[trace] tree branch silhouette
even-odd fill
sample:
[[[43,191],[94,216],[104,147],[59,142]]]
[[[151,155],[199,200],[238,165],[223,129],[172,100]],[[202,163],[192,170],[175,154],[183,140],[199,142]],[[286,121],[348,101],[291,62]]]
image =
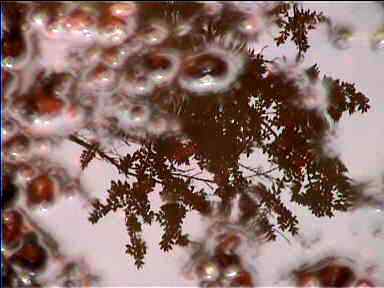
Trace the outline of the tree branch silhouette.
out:
[[[165,251],[169,251],[175,245],[185,246],[189,243],[188,235],[182,232],[183,221],[190,211],[197,211],[206,216],[212,216],[215,212],[227,217],[237,204],[241,214],[237,224],[250,228],[254,234],[272,240],[276,238],[275,231],[288,231],[294,236],[298,231],[297,217],[282,203],[280,196],[283,192],[290,193],[292,201],[307,208],[318,217],[332,217],[335,211],[346,211],[353,206],[359,192],[354,182],[348,176],[348,170],[338,157],[328,155],[321,144],[331,131],[328,115],[337,123],[345,113],[366,113],[369,109],[369,99],[355,89],[355,85],[325,76],[321,79],[317,64],[304,71],[312,84],[319,81],[329,89],[329,105],[326,111],[306,108],[300,102],[306,96],[301,87],[286,71],[268,69],[273,61],[265,59],[263,55],[247,49],[245,45],[224,45],[225,34],[232,29],[243,19],[241,15],[231,18],[192,17],[200,5],[158,5],[157,9],[145,10],[153,4],[145,4],[143,9],[148,21],[162,17],[176,13],[183,19],[194,21],[192,32],[181,37],[171,34],[165,44],[184,52],[205,51],[204,47],[219,46],[231,53],[243,54],[246,63],[235,84],[228,90],[198,96],[174,83],[163,88],[155,89],[150,97],[152,106],[179,121],[183,136],[175,134],[147,139],[134,139],[140,145],[136,151],[116,158],[111,156],[95,143],[90,143],[72,134],[69,139],[87,149],[81,156],[84,168],[98,155],[135,183],[112,181],[105,203],[94,201],[90,221],[94,223],[111,212],[121,209],[125,212],[127,230],[130,240],[126,252],[134,258],[137,266],[142,267],[147,246],[141,235],[142,225],[157,221],[164,230],[159,246]],[[268,12],[281,31],[275,43],[279,46],[291,38],[301,56],[309,47],[307,33],[325,20],[323,14],[302,9],[296,4],[281,3]],[[249,156],[253,153],[259,153],[267,158],[271,168],[262,172],[239,162],[242,155]],[[183,171],[178,167],[189,166],[192,158],[199,170],[212,174],[212,179],[189,175],[190,171]],[[162,204],[158,211],[153,211],[147,196],[154,191],[155,185],[158,189]],[[205,191],[194,186],[198,182],[206,184],[220,200],[215,204]],[[269,222],[272,215],[276,219],[278,228]],[[232,10],[226,6],[223,15],[230,15]],[[252,175],[244,176],[241,168],[250,171]],[[264,183],[256,181],[253,177],[263,177]],[[129,135],[123,139],[129,145]],[[278,175],[271,175],[278,171]]]

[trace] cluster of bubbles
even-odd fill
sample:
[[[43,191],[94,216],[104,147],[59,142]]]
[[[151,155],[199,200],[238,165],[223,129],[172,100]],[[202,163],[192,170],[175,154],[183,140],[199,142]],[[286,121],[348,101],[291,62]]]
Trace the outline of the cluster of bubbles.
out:
[[[71,260],[65,255],[61,254],[60,247],[51,234],[43,230],[31,217],[31,211],[38,209],[47,209],[63,196],[67,197],[83,191],[77,178],[73,179],[62,166],[45,157],[50,153],[54,143],[41,139],[32,139],[22,134],[18,134],[6,142],[4,157],[5,165],[2,184],[2,227],[3,231],[2,248],[2,284],[6,287],[44,287],[56,284],[61,287],[68,287],[66,283],[71,280],[78,287],[92,284],[95,279],[91,277],[86,266],[79,264],[77,260]],[[55,277],[54,281],[41,279],[52,274],[50,269],[54,266],[60,270],[59,277]],[[66,270],[67,265],[72,265],[77,272],[76,276],[72,276],[73,273]]]
[[[261,284],[261,278],[257,266],[262,264],[259,248],[264,239],[259,238],[255,240],[248,230],[242,228],[234,222],[223,221],[219,219],[215,219],[206,231],[206,235],[201,242],[192,242],[192,250],[190,261],[184,266],[183,271],[184,276],[190,279],[197,279],[200,287],[255,287]],[[301,262],[301,264],[291,266],[286,273],[281,274],[280,279],[291,287],[378,287],[378,280],[373,277],[376,267],[372,265],[363,268],[356,264],[357,260],[346,256],[323,253],[321,257],[316,257],[308,261]]]
[[[159,137],[181,133],[182,127],[176,118],[166,113],[152,101],[152,96],[159,92],[173,98],[178,90],[192,97],[228,91],[245,69],[245,54],[229,49],[217,40],[186,48],[182,38],[191,33],[195,33],[193,23],[199,17],[181,21],[174,27],[162,18],[157,18],[144,22],[142,15],[152,9],[132,2],[112,3],[38,3],[26,2],[6,5],[4,12],[4,57],[2,61],[3,82],[4,124],[2,128],[2,144],[4,148],[5,176],[6,185],[2,196],[3,215],[6,247],[2,256],[9,286],[38,286],[37,278],[44,271],[51,256],[62,262],[63,256],[57,256],[57,249],[46,243],[53,241],[47,233],[42,233],[34,223],[27,220],[30,209],[47,209],[61,197],[67,197],[76,192],[84,196],[79,178],[73,178],[60,164],[52,162],[48,157],[55,147],[72,134],[87,134],[96,141],[117,140],[119,131],[140,141],[149,137]],[[75,262],[75,268],[64,273],[61,285],[89,286],[91,280],[83,269]],[[220,17],[224,4],[202,4],[201,13],[206,17]],[[255,28],[256,21],[243,24],[239,32],[250,37],[259,30]]]
[[[209,241],[205,240],[201,242],[194,243],[195,248],[190,261],[184,268],[184,273],[187,278],[196,278],[199,282],[199,287],[255,287],[255,281],[253,269],[245,258],[244,250],[251,251],[249,240],[247,234],[236,225],[232,225],[231,223],[218,221],[213,223],[209,228],[207,232],[209,236]]]
[[[23,139],[19,138],[14,140],[19,142],[18,152],[13,146],[11,153],[12,159],[6,159],[7,165],[5,168],[5,176],[11,184],[8,189],[4,189],[3,194],[4,201],[2,203],[3,207],[7,208],[17,205],[25,206],[31,209],[46,209],[57,201],[60,197],[65,196],[69,197],[79,191],[86,195],[80,186],[80,182],[78,178],[72,178],[62,166],[43,156],[39,156],[35,154],[29,154],[32,148],[27,145],[31,143],[27,138]],[[25,151],[22,147],[26,148]]]
[[[4,76],[4,102],[7,107],[5,129],[5,141],[15,133],[15,127],[34,137],[64,137],[81,130],[103,130],[108,127],[118,128],[129,134],[133,130],[141,129],[143,135],[158,136],[168,132],[174,133],[179,129],[176,120],[164,114],[151,103],[151,97],[157,91],[175,90],[175,87],[193,95],[207,95],[228,90],[235,82],[244,69],[245,62],[244,55],[230,50],[215,42],[182,50],[168,44],[176,37],[182,37],[189,33],[194,33],[189,22],[183,22],[175,28],[161,19],[155,19],[146,24],[140,23],[140,5],[128,2],[107,4],[91,4],[57,3],[53,5],[25,3],[19,39],[22,47],[17,51],[13,48],[6,49],[3,62]],[[204,5],[203,13],[217,17],[221,12],[223,4]],[[6,31],[11,29],[11,19],[6,19]],[[10,40],[10,45],[17,45]]]
[[[369,275],[362,273],[358,273],[352,268],[354,263],[348,258],[326,257],[313,264],[305,264],[292,273],[296,287],[375,287],[376,284],[367,278]]]
[[[45,287],[55,285],[59,287],[83,287],[96,284],[97,278],[89,273],[89,269],[83,260],[71,259],[61,253],[58,243],[45,231],[31,219],[26,210],[20,207],[14,207],[6,210],[2,214],[3,235],[2,244],[2,284],[5,287]],[[53,281],[45,280],[44,279],[52,267],[57,267],[60,271]],[[9,190],[12,183],[5,177],[5,188]]]

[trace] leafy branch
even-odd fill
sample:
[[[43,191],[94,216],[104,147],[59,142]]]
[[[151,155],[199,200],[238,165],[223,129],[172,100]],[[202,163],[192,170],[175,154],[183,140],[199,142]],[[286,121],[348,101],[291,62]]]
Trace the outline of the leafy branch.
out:
[[[310,11],[309,9],[305,10],[296,3],[291,4],[287,3],[281,3],[269,12],[270,15],[276,17],[275,22],[278,27],[282,29],[279,34],[275,39],[277,46],[279,46],[287,42],[289,38],[294,42],[298,49],[298,57],[301,57],[310,47],[308,40],[308,34],[310,30],[314,30],[318,24],[327,22],[327,17],[324,16],[322,12]],[[291,10],[293,14],[290,14]]]
[[[292,201],[306,207],[317,216],[333,216],[335,211],[345,211],[353,206],[359,192],[352,180],[348,176],[348,170],[338,158],[326,154],[322,145],[331,128],[327,115],[337,122],[345,113],[366,112],[370,109],[369,99],[351,84],[325,76],[321,82],[328,87],[330,104],[327,111],[323,112],[297,105],[304,95],[300,87],[285,71],[270,71],[269,66],[273,61],[264,59],[263,55],[236,46],[227,48],[234,53],[243,53],[246,62],[243,72],[230,90],[199,97],[172,83],[164,89],[156,89],[151,96],[151,104],[163,112],[178,120],[183,131],[183,136],[169,135],[142,141],[135,152],[113,157],[99,146],[71,134],[69,139],[85,148],[81,158],[82,167],[86,167],[94,157],[98,156],[112,165],[128,179],[124,182],[112,180],[105,204],[95,200],[89,220],[95,224],[103,217],[118,210],[124,211],[126,228],[130,241],[125,252],[135,258],[136,267],[142,267],[147,249],[142,234],[142,225],[149,225],[156,220],[164,230],[159,244],[162,250],[168,251],[176,245],[184,246],[189,243],[188,234],[183,233],[182,225],[189,212],[197,211],[206,217],[217,211],[225,216],[230,214],[236,204],[240,210],[239,224],[251,228],[256,236],[263,235],[268,239],[274,240],[277,230],[288,231],[293,235],[298,232],[297,218],[282,202],[280,196],[283,192],[290,192]],[[283,30],[277,40],[279,46],[290,38],[298,47],[299,55],[308,49],[308,32],[325,19],[321,13],[304,10],[293,3],[293,16],[289,14],[290,5],[283,3],[269,13],[276,15],[275,22]],[[177,49],[190,53],[190,47],[185,43],[195,43],[197,39],[206,39],[195,48],[211,44],[217,35],[224,32],[218,28],[213,32],[199,27],[194,32],[183,37],[183,41],[171,34],[169,42]],[[271,168],[263,171],[239,163],[243,154],[248,157],[253,153],[259,153],[268,159]],[[181,170],[181,166],[191,166],[192,158],[200,171],[211,173],[212,178],[205,178],[190,174],[190,170]],[[161,198],[162,204],[159,211],[153,210],[147,196],[156,189]],[[219,199],[218,205],[214,206],[212,200],[204,190],[195,188],[196,183],[206,184]],[[305,71],[312,84],[319,80],[319,68],[315,65]],[[180,9],[180,17],[198,9],[198,4],[190,11],[184,5],[168,7],[163,9]],[[160,4],[159,10],[146,11],[153,16],[164,15]],[[249,176],[244,176],[241,168],[254,173]],[[276,217],[277,229],[269,220]],[[260,183],[258,177],[269,184]],[[128,137],[123,140],[129,145]],[[207,24],[203,21],[197,25]]]

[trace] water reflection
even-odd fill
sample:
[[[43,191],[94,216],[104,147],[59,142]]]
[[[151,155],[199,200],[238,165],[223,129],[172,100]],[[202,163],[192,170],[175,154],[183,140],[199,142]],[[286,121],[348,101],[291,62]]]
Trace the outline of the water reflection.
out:
[[[59,7],[60,13],[50,13],[42,3],[27,11],[33,11],[31,22],[39,15],[42,26],[30,27],[32,36],[21,37],[25,31],[12,32],[13,26],[7,30],[5,55],[20,65],[4,67],[18,79],[23,79],[23,71],[39,71],[37,79],[30,89],[5,89],[4,102],[11,111],[7,122],[16,121],[15,128],[9,124],[5,145],[10,155],[19,147],[14,144],[22,135],[35,146],[37,139],[50,137],[59,142],[67,138],[85,148],[80,158],[84,170],[97,155],[117,168],[126,180],[112,181],[105,200],[95,200],[89,219],[94,224],[107,214],[122,210],[125,214],[125,221],[129,242],[126,246],[126,253],[133,257],[138,268],[143,266],[148,246],[142,236],[143,226],[157,222],[164,228],[159,248],[169,252],[175,245],[186,246],[190,243],[189,233],[181,228],[190,211],[197,211],[210,219],[215,218],[248,231],[252,238],[264,241],[274,240],[277,233],[298,234],[298,217],[282,202],[282,194],[289,192],[292,201],[308,209],[317,217],[333,217],[337,211],[347,211],[368,200],[362,194],[363,186],[348,177],[348,169],[339,158],[327,152],[326,145],[339,121],[348,115],[367,112],[370,107],[368,98],[355,89],[354,84],[326,76],[322,77],[318,66],[303,67],[301,61],[309,47],[308,36],[310,31],[329,21],[322,13],[303,9],[300,5],[287,3],[257,4],[254,13],[240,9],[233,4],[195,3],[144,3],[121,5],[80,4],[76,9]],[[267,58],[248,47],[251,41],[257,41],[269,26],[279,30],[274,40],[277,47],[291,40],[297,47],[297,61],[292,63]],[[92,24],[93,36],[72,46],[69,42],[62,46],[64,64],[58,61],[48,65],[50,58],[43,53],[53,42],[80,36],[70,29],[85,29]],[[214,271],[216,284],[223,273],[226,283],[254,284],[241,260],[220,265],[226,272]],[[28,161],[21,157],[7,161],[5,200],[13,203],[20,186],[12,180]],[[129,146],[132,142],[141,145],[135,152],[124,155],[113,154],[103,138],[121,140]],[[39,199],[48,193],[58,193],[49,177],[55,176],[60,168],[50,169],[41,164],[48,180],[37,182],[35,190],[41,194]],[[256,154],[268,159],[268,166],[263,169],[251,166],[244,160]],[[159,210],[153,209],[148,194],[157,192],[161,195],[162,204]],[[37,68],[26,67],[20,59],[25,54],[45,60],[32,62]],[[30,123],[34,119],[47,119],[50,128],[44,132]],[[313,272],[308,279],[298,276],[298,281],[317,282],[322,272]],[[228,256],[221,250],[214,255],[219,262]],[[344,41],[350,30],[341,29],[344,34],[333,41]],[[80,189],[77,181],[68,181],[70,188]],[[333,286],[342,283],[328,279],[324,285]],[[209,261],[208,271],[219,269]],[[235,221],[232,217],[234,210],[240,211]],[[10,9],[21,13],[22,9],[16,6]],[[37,49],[39,53],[28,51],[26,47]],[[100,31],[94,27],[100,19]],[[55,24],[65,30],[54,30]],[[65,122],[53,125],[59,118]],[[88,60],[92,50],[92,66]],[[70,20],[71,25],[60,26]],[[64,129],[60,134],[56,126]],[[239,257],[231,250],[233,258]]]
[[[180,228],[189,210],[196,210],[208,216],[218,212],[228,216],[234,207],[240,207],[239,225],[245,225],[256,222],[257,234],[265,234],[267,239],[275,239],[275,228],[268,219],[271,214],[276,217],[278,229],[297,234],[297,217],[282,203],[280,196],[283,191],[291,190],[291,200],[311,210],[314,215],[332,217],[336,211],[345,211],[352,207],[358,194],[355,184],[348,176],[348,170],[338,157],[331,156],[324,150],[323,145],[335,124],[344,114],[365,113],[369,109],[368,98],[354,89],[354,85],[327,77],[320,79],[320,71],[316,65],[305,69],[303,74],[308,80],[308,88],[319,83],[326,89],[329,103],[325,111],[300,105],[308,95],[308,90],[285,70],[272,68],[273,61],[268,60],[243,46],[227,45],[224,40],[226,31],[214,20],[205,20],[202,25],[213,29],[186,34],[186,41],[193,42],[193,38],[204,37],[204,41],[195,48],[192,55],[200,55],[182,62],[193,81],[202,81],[208,77],[218,85],[228,71],[223,58],[211,54],[206,49],[215,45],[222,46],[230,58],[231,52],[245,59],[235,81],[227,83],[226,89],[209,89],[203,94],[180,85],[167,86],[154,91],[150,97],[157,107],[178,119],[182,128],[182,134],[144,140],[139,150],[115,160],[103,153],[98,153],[127,176],[137,178],[133,184],[112,181],[106,204],[96,200],[90,219],[93,224],[111,211],[122,208],[126,214],[126,221],[130,242],[127,246],[127,253],[135,257],[137,267],[143,266],[146,246],[140,235],[143,225],[158,221],[165,230],[159,246],[166,251],[177,245],[188,245],[188,235]],[[305,19],[311,18],[312,25],[323,19],[321,15],[302,10],[294,5],[295,21],[286,26],[286,34],[292,33],[300,55],[308,48]],[[260,171],[251,177],[245,176],[244,169],[255,170],[241,163],[240,157],[253,153],[263,153],[269,161],[271,168],[265,171]],[[197,177],[181,171],[179,165],[190,165],[191,161],[198,166],[198,170],[212,172],[212,179]],[[152,192],[156,185],[160,185],[160,194],[164,202],[159,212],[151,210],[148,194]],[[220,200],[219,205],[214,207],[205,189],[197,190],[195,182],[205,182]],[[273,13],[284,23],[284,13],[289,7],[284,5]],[[193,8],[188,5],[177,5],[173,8],[182,15]],[[187,50],[170,36],[168,40],[174,49]],[[95,152],[91,149],[83,154],[83,167]],[[81,145],[91,147],[81,139],[75,137],[71,139]],[[276,39],[278,46],[288,37]],[[160,14],[170,11],[161,5]],[[300,29],[306,30],[301,35],[294,34]],[[220,27],[217,31],[211,27]]]

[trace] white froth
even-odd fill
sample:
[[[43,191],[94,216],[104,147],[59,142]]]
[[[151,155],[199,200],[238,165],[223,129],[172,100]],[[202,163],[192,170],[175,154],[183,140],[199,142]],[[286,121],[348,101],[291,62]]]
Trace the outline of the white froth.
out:
[[[78,38],[66,39],[51,39],[40,35],[39,40],[38,40],[40,52],[39,63],[43,67],[48,71],[59,73],[70,71],[72,70],[71,63],[73,62],[68,58],[72,57],[73,52],[77,50],[80,51],[84,50],[88,48],[93,44],[92,41],[82,41],[82,37]]]
[[[143,127],[147,123],[150,118],[151,114],[151,110],[148,105],[140,104],[129,104],[127,105],[122,105],[121,107],[117,108],[114,114],[118,121],[118,126],[127,132],[131,129],[135,127]]]
[[[146,28],[150,30],[152,29],[154,30],[149,32],[145,31],[141,34],[139,34],[138,39],[144,43],[152,46],[161,44],[168,37],[169,33],[169,32],[165,24],[159,22],[159,23],[155,22],[155,23],[150,24],[148,28]]]
[[[43,137],[54,136],[66,136],[71,134],[81,128],[85,120],[85,116],[80,109],[76,109],[75,111],[71,112],[67,110],[59,116],[51,118],[44,117],[40,117],[33,120],[29,125],[24,122],[23,124],[26,125],[28,131],[33,134],[37,136]]]
[[[126,79],[122,80],[120,88],[122,92],[126,95],[130,97],[143,96],[148,95],[153,92],[155,88],[155,84],[151,80],[146,77],[142,78],[144,79],[130,79],[126,80]]]
[[[103,31],[104,28],[99,28],[99,32],[98,35],[97,40],[99,44],[105,47],[110,47],[123,44],[124,42],[134,34],[137,28],[137,22],[135,18],[136,17],[131,17],[122,22],[121,26],[117,25],[111,29],[107,28],[109,29]]]
[[[161,85],[168,84],[175,79],[179,70],[180,64],[180,62],[181,64],[179,52],[178,54],[177,51],[170,50],[168,51],[164,51],[156,53],[156,55],[158,55],[166,57],[171,63],[171,67],[168,69],[162,70],[164,69],[160,69],[149,73],[149,77],[152,82],[156,85]]]
[[[214,77],[207,75],[201,78],[196,79],[192,79],[185,77],[179,77],[179,85],[183,88],[191,92],[199,95],[203,95],[209,93],[216,93],[225,91],[231,88],[231,86],[237,79],[242,72],[245,64],[245,60],[242,54],[236,53],[232,53],[223,49],[214,47],[210,47],[203,52],[204,54],[207,53],[214,55],[227,62],[228,71],[225,76],[221,77]],[[202,53],[192,56],[190,57],[199,57]]]

